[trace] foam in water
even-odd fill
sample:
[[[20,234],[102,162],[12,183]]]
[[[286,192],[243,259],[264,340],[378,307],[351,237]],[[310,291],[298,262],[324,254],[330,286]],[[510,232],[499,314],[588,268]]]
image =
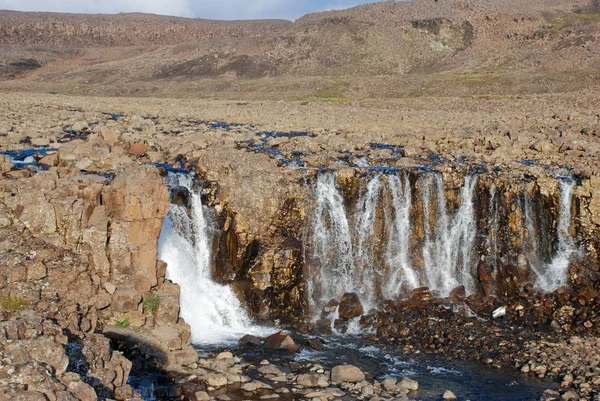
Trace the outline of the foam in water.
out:
[[[257,335],[267,334],[267,329],[254,326],[230,286],[217,284],[211,279],[213,230],[210,221],[207,217],[207,209],[202,205],[200,191],[193,189],[192,177],[184,175],[170,175],[171,184],[187,187],[191,196],[191,211],[190,216],[184,206],[172,204],[171,209],[164,223],[159,240],[159,259],[167,263],[167,278],[180,285],[181,289],[180,302],[181,308],[180,315],[192,328],[192,344],[214,344],[235,341],[245,334],[250,333]]]
[[[557,245],[551,262],[540,267],[532,265],[532,269],[537,277],[536,283],[539,288],[548,292],[554,291],[568,282],[568,275],[569,265],[572,257],[577,251],[577,249],[570,231],[572,218],[571,213],[571,208],[573,189],[575,185],[575,181],[570,178],[560,177],[560,213],[557,228]]]

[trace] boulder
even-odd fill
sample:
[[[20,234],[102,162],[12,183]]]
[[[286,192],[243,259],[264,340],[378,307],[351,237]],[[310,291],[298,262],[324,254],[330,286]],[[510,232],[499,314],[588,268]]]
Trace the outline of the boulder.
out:
[[[362,381],[366,378],[364,374],[359,368],[352,365],[340,365],[333,368],[331,372],[331,380],[333,384],[338,384],[346,382],[353,383],[357,383]]]
[[[442,397],[444,400],[451,401],[457,400],[457,398],[453,392],[449,390],[446,390],[443,395]]]
[[[157,324],[174,324],[178,321],[180,309],[180,285],[170,282],[165,282],[161,287],[159,291],[156,292],[156,296],[158,296],[159,300],[155,315]]]
[[[411,300],[419,302],[431,300],[434,297],[428,287],[419,287],[411,291],[410,298]]]
[[[399,382],[399,386],[404,388],[410,391],[414,391],[418,390],[419,385],[418,382],[409,378],[405,377]]]
[[[144,155],[148,150],[148,145],[144,143],[132,143],[129,149],[129,153],[133,155],[140,156]]]
[[[358,317],[362,315],[364,311],[362,304],[357,293],[345,293],[342,298],[338,310],[340,317],[346,319],[350,319]]]
[[[113,146],[118,142],[118,136],[114,131],[107,128],[103,128],[98,132],[99,137],[103,139],[106,144],[112,147]]]
[[[299,352],[299,348],[291,337],[282,331],[274,334],[270,336],[265,340],[264,347],[268,349],[285,349],[291,352]]]
[[[261,346],[263,341],[259,338],[255,336],[248,334],[247,334],[238,340],[238,346],[240,347]]]
[[[139,305],[141,301],[141,297],[140,293],[136,290],[132,288],[124,288],[120,287],[113,294],[111,306],[112,310],[116,312],[120,312],[137,311]]]

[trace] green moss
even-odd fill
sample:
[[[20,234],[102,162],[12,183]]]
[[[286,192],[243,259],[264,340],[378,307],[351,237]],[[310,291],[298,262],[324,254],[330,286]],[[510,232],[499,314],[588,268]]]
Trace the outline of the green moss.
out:
[[[7,311],[14,311],[27,309],[30,304],[30,302],[26,300],[16,297],[0,297],[0,309]]]
[[[129,317],[124,319],[115,321],[115,325],[118,327],[123,328],[129,327],[130,323]]]
[[[156,313],[157,310],[160,303],[160,298],[157,294],[156,296],[150,296],[145,299],[144,299],[143,303],[144,313],[148,314],[152,314]]]

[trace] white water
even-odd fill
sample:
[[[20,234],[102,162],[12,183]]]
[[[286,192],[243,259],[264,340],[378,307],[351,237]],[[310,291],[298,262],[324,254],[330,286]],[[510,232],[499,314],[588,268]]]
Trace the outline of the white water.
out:
[[[467,293],[474,292],[475,288],[472,272],[473,259],[472,254],[476,232],[475,210],[473,201],[474,191],[477,181],[476,177],[466,176],[465,181],[460,193],[461,202],[458,209],[453,215],[448,212],[441,174],[434,174],[431,181],[431,175],[426,176],[427,181],[424,202],[427,206],[426,217],[426,238],[423,251],[425,279],[428,287],[433,290],[438,290],[443,296],[447,296],[451,290],[460,285],[464,285]],[[435,226],[432,232],[432,226],[429,222],[430,214],[428,213],[431,200],[431,186],[434,187],[437,204],[437,217]]]
[[[345,292],[357,292],[366,310],[376,304],[378,293],[389,299],[398,296],[403,286],[413,289],[424,284],[446,296],[457,285],[464,285],[469,292],[474,291],[474,281],[472,277],[472,252],[476,232],[475,213],[473,200],[476,178],[467,175],[462,189],[460,206],[454,214],[447,210],[441,174],[429,174],[421,178],[425,181],[423,198],[426,232],[426,238],[422,248],[424,263],[422,278],[411,264],[410,239],[413,230],[410,217],[413,200],[410,182],[406,174],[376,175],[367,179],[353,214],[345,208],[343,196],[337,186],[334,173],[323,173],[318,176],[312,233],[312,259],[320,265],[309,279],[309,295],[312,303],[320,306],[332,299],[340,299]],[[377,210],[383,191],[389,191],[391,202],[391,213],[386,213],[383,224],[387,227],[387,236],[382,239],[380,233],[374,233],[377,216]],[[431,202],[436,202],[437,215],[434,224],[429,224]],[[383,249],[382,258],[377,258],[375,253]]]
[[[247,333],[258,335],[267,334],[267,329],[254,326],[230,286],[218,284],[211,280],[213,232],[210,221],[207,217],[207,209],[202,205],[200,192],[193,189],[191,176],[170,175],[171,184],[187,187],[191,195],[191,212],[189,216],[185,207],[173,204],[162,229],[159,241],[159,259],[168,264],[166,277],[181,286],[180,315],[192,328],[192,344],[215,344],[236,341]]]
[[[532,269],[537,277],[536,285],[541,289],[548,292],[554,291],[568,282],[568,275],[569,265],[573,255],[577,252],[577,249],[570,231],[572,218],[571,213],[571,209],[573,190],[575,183],[571,178],[560,177],[561,206],[559,218],[557,226],[557,246],[550,263],[539,266],[531,265]],[[532,221],[530,217],[527,222],[528,224]]]

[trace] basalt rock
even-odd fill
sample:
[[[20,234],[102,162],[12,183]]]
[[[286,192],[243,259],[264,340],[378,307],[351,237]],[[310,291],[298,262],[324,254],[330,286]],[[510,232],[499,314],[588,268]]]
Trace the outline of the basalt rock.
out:
[[[345,319],[350,319],[361,316],[364,312],[362,304],[357,293],[347,293],[343,295],[338,308],[339,316]]]

